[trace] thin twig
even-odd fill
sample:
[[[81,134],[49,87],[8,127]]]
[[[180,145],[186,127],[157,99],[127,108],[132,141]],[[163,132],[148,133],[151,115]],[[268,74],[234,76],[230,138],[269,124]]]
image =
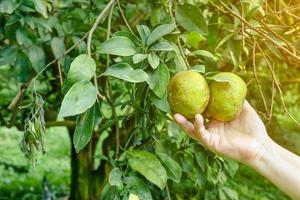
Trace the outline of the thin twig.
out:
[[[46,69],[56,62],[61,59],[69,53],[74,49],[87,37],[89,32],[86,32],[84,36],[76,43],[68,49],[59,57],[55,59],[50,62],[35,76],[33,80],[35,81]]]
[[[253,66],[253,71],[256,82],[260,95],[262,98],[264,106],[265,109],[268,114],[269,116],[270,114],[268,110],[265,98],[261,89],[261,86],[260,86],[257,74],[256,67],[256,61],[255,57],[256,51],[256,42],[254,39],[252,56]],[[268,118],[267,118],[268,120],[270,119]]]
[[[19,91],[12,101],[11,102],[9,106],[8,105],[8,110],[15,110],[16,106],[17,108],[19,104],[25,93],[27,88],[28,88],[29,84],[29,82],[27,83],[22,84]]]
[[[127,27],[134,36],[135,34],[129,24],[125,16],[121,6],[119,2],[119,0],[117,0],[117,4],[121,15]]]
[[[289,111],[286,106],[285,103],[283,96],[283,92],[282,91],[278,80],[273,69],[273,68],[270,63],[263,51],[258,43],[257,42],[257,46],[261,53],[271,72],[276,86],[279,92],[282,105],[284,110],[295,123],[300,126],[300,122],[296,121],[298,120],[294,118],[294,117]]]
[[[96,19],[96,20],[93,25],[89,32],[88,36],[87,45],[87,52],[90,57],[91,57],[91,47],[92,37],[94,32],[101,21],[105,16],[106,14],[115,2],[117,0],[111,0],[101,12]],[[97,90],[97,96],[101,99],[105,99],[105,97],[99,92],[97,78],[96,73],[93,78],[94,80],[94,84]]]
[[[110,0],[110,1],[106,6],[101,12],[96,19],[96,20],[92,27],[88,33],[87,48],[87,52],[90,57],[91,55],[91,47],[92,37],[94,32],[99,24],[106,14],[107,12],[110,8],[115,2],[117,0]]]
[[[245,23],[241,22],[241,26],[242,36],[242,45],[244,51],[245,48],[245,31],[244,24]],[[245,15],[244,12],[244,6],[242,0],[240,0],[242,15],[243,19]]]
[[[166,184],[166,190],[168,198],[168,200],[172,200],[171,197],[169,189],[168,184]]]
[[[250,24],[249,22],[239,15],[237,14],[233,11],[221,0],[219,0],[220,2],[223,6],[227,10],[233,15],[242,21],[246,25],[251,29],[256,32],[259,33],[265,38],[271,42],[275,45],[280,49],[285,52],[291,56],[295,59],[299,61],[300,61],[300,57],[294,54],[284,47],[274,40],[269,36],[262,31],[263,30],[258,29]]]
[[[179,52],[188,68],[189,70],[190,68],[190,66],[188,61],[183,51],[180,39],[178,36],[177,41]],[[173,2],[172,0],[169,0],[168,9],[169,9],[169,13],[175,25],[176,25],[176,20],[173,14],[172,6]]]
[[[108,89],[108,96],[109,94],[108,102],[110,105],[112,112],[113,119],[115,124],[116,138],[116,157],[120,156],[119,155],[120,143],[120,130],[118,117],[114,104],[115,101],[113,95],[111,85],[109,81],[109,77],[107,77],[106,81]],[[107,32],[106,39],[108,39],[110,38],[111,30],[111,24],[113,9],[114,7],[112,6],[109,14],[108,21]],[[110,62],[110,58],[108,54],[107,57],[106,67],[109,67]]]
[[[63,80],[61,67],[60,62],[57,62],[58,69],[59,75],[59,77],[61,88],[63,84]]]
[[[261,20],[260,22],[264,25],[264,27],[270,31],[272,33],[278,38],[284,42],[286,43],[286,44],[290,49],[291,50],[295,53],[296,52],[300,53],[299,52],[299,51],[292,46],[286,39],[281,36],[276,32],[272,29],[265,23]]]

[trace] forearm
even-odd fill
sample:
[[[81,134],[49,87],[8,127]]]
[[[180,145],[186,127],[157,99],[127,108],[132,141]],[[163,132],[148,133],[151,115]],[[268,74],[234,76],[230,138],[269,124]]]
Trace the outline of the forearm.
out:
[[[280,154],[280,156],[296,168],[298,168],[300,171],[300,156],[297,155],[291,152],[274,142],[275,144],[275,148],[278,154]]]
[[[297,161],[299,163],[299,157],[293,156],[286,160],[286,152],[282,152],[282,150],[278,148],[277,144],[271,140],[269,140],[262,146],[261,150],[257,159],[248,164],[261,174],[269,180],[275,185],[292,198],[296,200],[300,200],[300,168],[296,167],[293,163]]]

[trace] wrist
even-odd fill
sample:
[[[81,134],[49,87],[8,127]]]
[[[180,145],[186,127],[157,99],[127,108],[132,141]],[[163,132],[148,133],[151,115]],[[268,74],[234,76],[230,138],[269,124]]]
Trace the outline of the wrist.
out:
[[[279,158],[276,149],[276,143],[269,137],[267,137],[260,143],[255,157],[254,159],[247,163],[246,164],[255,169],[258,171],[266,170],[268,169],[268,165],[279,160]]]

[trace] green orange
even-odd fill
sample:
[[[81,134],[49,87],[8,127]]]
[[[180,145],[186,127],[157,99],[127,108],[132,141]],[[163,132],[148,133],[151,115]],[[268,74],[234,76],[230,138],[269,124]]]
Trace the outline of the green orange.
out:
[[[219,73],[212,77],[212,80],[209,85],[210,91],[210,99],[206,111],[208,115],[219,121],[230,121],[234,119],[238,116],[242,109],[247,92],[247,87],[244,81],[240,77],[233,73],[227,72]]]
[[[168,90],[167,88],[168,96],[168,101],[171,109],[173,113],[179,113],[186,117],[186,118],[190,119],[194,118],[196,113],[202,113],[205,109],[208,103],[209,99],[209,88],[207,83],[205,79],[202,75],[197,72],[193,71],[184,71],[178,73],[172,77],[168,85]]]

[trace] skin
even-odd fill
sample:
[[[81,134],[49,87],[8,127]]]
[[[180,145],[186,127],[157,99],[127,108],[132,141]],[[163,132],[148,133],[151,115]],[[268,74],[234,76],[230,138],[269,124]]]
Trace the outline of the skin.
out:
[[[186,118],[179,114],[174,114],[174,119],[189,136],[198,141],[212,151],[218,154],[238,161],[251,167],[269,180],[280,189],[293,199],[300,200],[300,157],[277,144],[268,136],[265,126],[256,112],[246,100],[244,106],[239,116],[234,120],[230,122],[220,122],[211,120],[205,128],[203,118],[199,113],[195,117],[194,124],[187,120]]]

